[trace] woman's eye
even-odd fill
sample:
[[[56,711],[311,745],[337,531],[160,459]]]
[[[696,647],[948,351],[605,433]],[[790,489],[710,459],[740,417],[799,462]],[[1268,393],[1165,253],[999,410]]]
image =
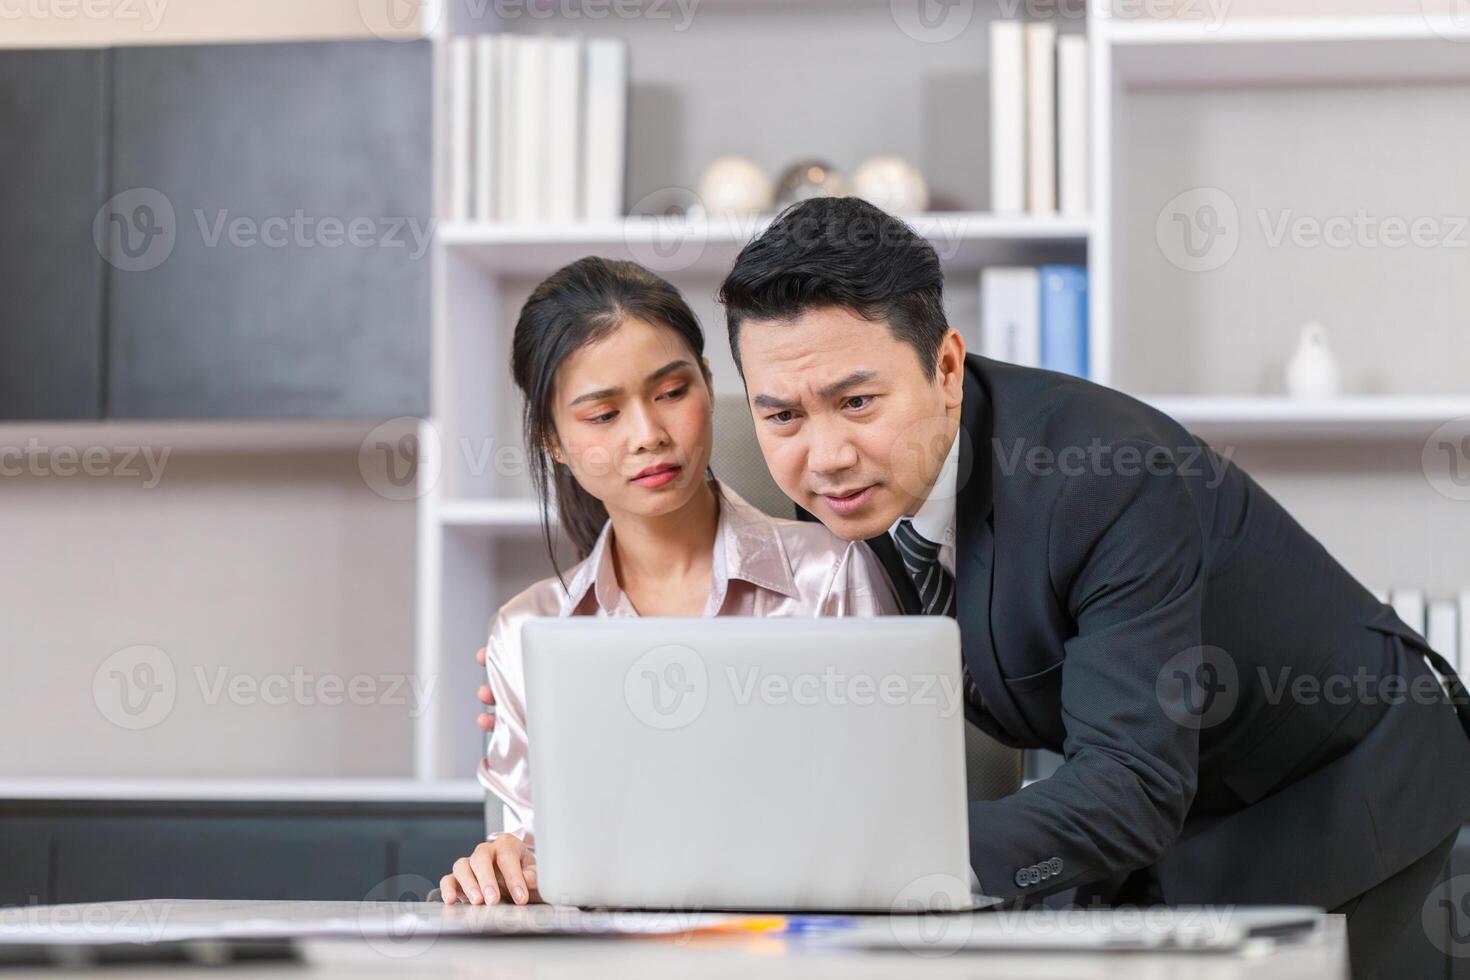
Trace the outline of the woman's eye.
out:
[[[589,417],[587,421],[594,423],[603,423],[611,421],[618,413],[614,410],[597,416]]]
[[[685,394],[688,390],[688,386],[686,385],[664,392],[660,397],[667,398],[678,398]]]

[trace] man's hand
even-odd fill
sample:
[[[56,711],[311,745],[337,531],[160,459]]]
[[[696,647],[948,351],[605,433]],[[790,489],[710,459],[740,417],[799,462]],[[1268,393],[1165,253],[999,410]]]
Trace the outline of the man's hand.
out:
[[[481,684],[476,692],[479,700],[487,706],[493,708],[495,704],[492,688],[487,684]],[[494,729],[495,719],[494,711],[485,711],[478,715],[478,723],[482,730],[489,733]],[[482,647],[477,651],[476,660],[483,669],[486,665],[487,653],[486,647]]]
[[[471,904],[498,904],[509,900],[519,905],[542,902],[537,887],[537,873],[534,851],[513,833],[502,833],[493,840],[480,843],[469,857],[456,860],[451,874],[443,876],[440,883],[441,895],[445,904],[451,905],[463,898]]]

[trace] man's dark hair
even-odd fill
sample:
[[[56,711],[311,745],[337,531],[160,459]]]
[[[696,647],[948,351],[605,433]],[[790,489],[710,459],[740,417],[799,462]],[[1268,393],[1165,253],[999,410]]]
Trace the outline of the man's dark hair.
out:
[[[906,223],[857,197],[820,197],[798,203],[783,211],[764,232],[743,248],[717,294],[726,311],[729,340],[736,366],[742,371],[739,347],[739,331],[745,319],[791,320],[811,310],[834,306],[846,308],[866,320],[887,323],[894,336],[914,348],[924,369],[931,374],[937,367],[939,348],[949,327],[942,303],[943,274],[934,248]]]

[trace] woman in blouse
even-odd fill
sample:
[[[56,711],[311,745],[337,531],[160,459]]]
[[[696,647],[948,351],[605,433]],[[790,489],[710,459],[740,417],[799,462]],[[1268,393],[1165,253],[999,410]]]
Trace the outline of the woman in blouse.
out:
[[[487,647],[487,668],[496,706],[496,722],[478,777],[504,804],[505,830],[488,838],[440,880],[445,903],[538,902],[520,629],[532,617],[601,616],[861,616],[897,613],[898,601],[885,572],[863,542],[843,542],[820,524],[769,518],[710,475],[713,397],[702,329],[680,294],[666,281],[634,263],[587,257],[559,270],[535,288],[520,314],[513,337],[512,373],[524,399],[524,430],[533,481],[542,506],[543,532],[551,552],[550,508],[554,499],[560,528],[581,560],[556,574],[530,587],[501,608],[492,626]]]

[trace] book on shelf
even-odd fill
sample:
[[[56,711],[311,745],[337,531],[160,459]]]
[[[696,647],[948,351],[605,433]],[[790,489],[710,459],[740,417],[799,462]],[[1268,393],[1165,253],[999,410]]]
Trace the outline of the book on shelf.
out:
[[[1458,599],[1458,637],[1456,657],[1453,658],[1458,671],[1462,665],[1470,665],[1470,589],[1459,592]]]
[[[988,267],[981,272],[981,352],[983,356],[1014,363],[1088,377],[1088,325],[1087,270],[1079,266],[1051,265],[1039,267]]]
[[[1420,590],[1408,588],[1396,588],[1390,591],[1390,604],[1400,619],[1413,630],[1422,636],[1425,631],[1425,594]]]
[[[623,215],[626,154],[628,59],[626,43],[615,39],[584,39],[570,36],[495,34],[449,40],[446,109],[448,167],[445,210],[449,219],[528,223],[615,220]]]
[[[1089,79],[1087,38],[1083,35],[1058,35],[1056,24],[1046,21],[1028,22],[1000,19],[991,23],[989,40],[990,172],[991,210],[998,214],[1049,214],[1086,215],[1089,204]]]
[[[1089,153],[1088,52],[1086,36],[1069,34],[1057,41],[1057,146],[1058,168],[1058,210],[1065,215],[1079,217],[1088,214],[1088,157]]]
[[[587,41],[585,88],[586,95],[586,140],[583,153],[582,218],[589,221],[609,221],[621,217],[624,211],[624,180],[626,164],[626,135],[629,67],[627,46],[620,40],[601,38]]]
[[[1088,289],[1087,270],[1081,266],[1047,265],[1040,268],[1040,293],[1039,310],[1041,367],[1085,378],[1088,374]]]
[[[1039,270],[1029,267],[988,267],[981,271],[981,336],[980,353],[986,357],[1024,366],[1039,367],[1041,363],[1039,313],[1040,297]]]
[[[483,35],[475,38],[474,151],[473,184],[474,218],[484,223],[493,220],[496,209],[496,179],[498,156],[498,147],[496,142],[495,107],[499,95],[500,71],[497,56],[499,48],[498,39],[493,35]]]
[[[1026,208],[1025,174],[1026,162],[1025,105],[1025,42],[1024,25],[1018,21],[996,20],[990,26],[990,161],[991,211],[1000,214],[1021,214]]]
[[[468,39],[449,46],[449,109],[448,116],[450,128],[448,190],[450,217],[456,220],[467,220],[472,212],[472,184],[471,180],[472,152],[472,107],[473,51]]]
[[[1450,661],[1457,671],[1460,670],[1457,604],[1455,600],[1442,599],[1430,601],[1427,607],[1427,622],[1425,638],[1430,646]]]
[[[1032,22],[1025,25],[1026,47],[1026,84],[1027,202],[1029,211],[1038,214],[1050,214],[1056,212],[1056,111],[1055,64],[1056,26],[1045,22]]]

